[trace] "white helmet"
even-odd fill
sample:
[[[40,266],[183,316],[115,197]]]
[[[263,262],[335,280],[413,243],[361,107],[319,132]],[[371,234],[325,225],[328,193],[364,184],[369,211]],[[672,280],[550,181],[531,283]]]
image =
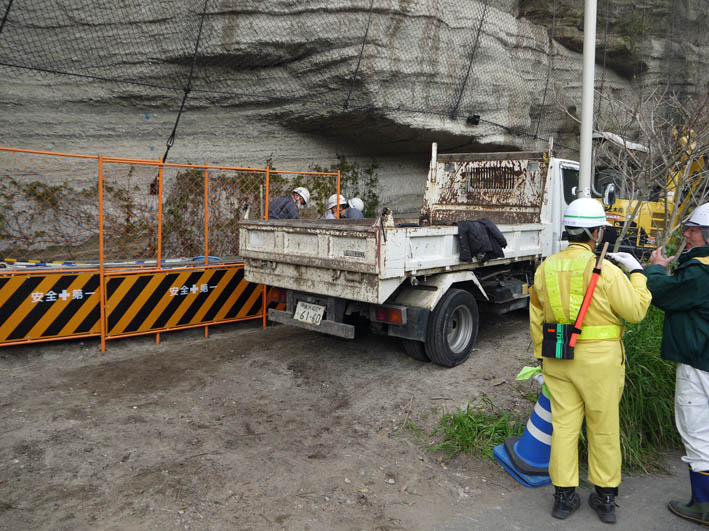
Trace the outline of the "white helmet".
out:
[[[590,228],[602,226],[612,226],[607,222],[605,212],[600,202],[594,199],[588,198],[580,198],[573,201],[568,205],[563,218],[563,222],[564,226],[569,227]]]
[[[339,204],[342,205],[347,205],[347,201],[344,196],[335,194],[334,194],[329,197],[329,198],[327,202],[327,208],[330,209],[334,207],[338,204],[338,196],[339,198]]]
[[[704,203],[696,208],[692,214],[689,219],[685,224],[685,226],[690,226],[709,227],[709,203]]]
[[[309,202],[310,196],[310,195],[309,191],[304,187],[296,187],[292,192],[297,194],[301,196],[305,202],[306,207]]]
[[[362,211],[364,210],[364,205],[363,201],[359,198],[353,198],[348,201],[348,205],[352,208]]]

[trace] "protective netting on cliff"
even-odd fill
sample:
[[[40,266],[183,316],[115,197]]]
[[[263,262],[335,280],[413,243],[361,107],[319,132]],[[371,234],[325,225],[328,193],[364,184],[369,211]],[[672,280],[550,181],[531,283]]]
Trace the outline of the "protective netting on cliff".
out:
[[[322,115],[373,112],[381,115],[396,114],[415,126],[418,119],[435,118],[439,124],[478,126],[474,134],[497,129],[534,139],[546,139],[551,131],[563,129],[566,118],[555,89],[562,85],[571,99],[580,99],[580,81],[569,66],[580,61],[573,36],[558,31],[557,20],[571,15],[563,0],[549,0],[541,11],[538,2],[520,2],[518,17],[513,8],[486,0],[397,1],[393,0],[315,0],[299,3],[282,1],[190,0],[116,1],[100,0],[0,0],[0,72],[9,77],[19,71],[57,76],[69,84],[107,83],[121,99],[148,94],[174,109],[175,102],[242,107],[260,106],[286,110],[297,118],[296,107],[315,109]],[[680,48],[708,49],[709,40],[702,24],[688,24],[692,2],[669,0],[665,9],[645,8],[617,0],[598,0],[598,65],[609,65],[626,78],[644,69],[642,44],[654,37],[668,38],[667,69],[655,82],[667,83],[703,75],[701,66],[690,64]],[[619,29],[631,59],[624,65],[609,50],[609,21]],[[613,80],[606,78],[606,70],[598,69],[597,89],[613,91]]]

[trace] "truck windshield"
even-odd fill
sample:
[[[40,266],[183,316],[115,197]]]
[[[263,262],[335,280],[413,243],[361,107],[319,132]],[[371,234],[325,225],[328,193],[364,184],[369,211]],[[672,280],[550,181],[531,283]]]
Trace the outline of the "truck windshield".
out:
[[[577,198],[573,192],[573,189],[578,187],[579,181],[579,170],[574,168],[566,167],[567,168],[562,167],[562,180],[563,182],[564,198],[567,205]]]

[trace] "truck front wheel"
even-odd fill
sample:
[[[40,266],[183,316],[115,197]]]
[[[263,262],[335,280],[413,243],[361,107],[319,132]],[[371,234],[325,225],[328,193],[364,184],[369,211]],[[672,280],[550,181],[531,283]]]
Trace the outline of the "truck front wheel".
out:
[[[429,319],[425,348],[426,353],[432,362],[445,367],[454,367],[464,362],[469,356],[477,337],[479,321],[479,316],[477,304],[473,296],[468,291],[457,289],[450,289],[437,304]]]

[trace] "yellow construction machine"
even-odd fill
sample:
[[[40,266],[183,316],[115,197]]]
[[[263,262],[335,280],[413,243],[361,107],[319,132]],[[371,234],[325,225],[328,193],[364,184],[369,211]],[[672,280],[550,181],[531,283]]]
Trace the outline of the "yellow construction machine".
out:
[[[680,224],[695,195],[692,191],[697,191],[702,185],[706,186],[706,179],[696,179],[697,174],[703,171],[705,167],[704,156],[691,156],[695,146],[688,139],[688,134],[678,138],[684,148],[680,162],[668,173],[665,185],[658,188],[655,194],[645,199],[641,198],[639,207],[637,198],[633,200],[620,171],[602,170],[594,175],[594,191],[611,189],[603,201],[607,219],[614,226],[607,229],[605,238],[612,246],[621,235],[627,219],[630,219],[619,249],[633,254],[640,258],[647,255],[662,242],[662,235],[672,233]],[[616,134],[603,132],[594,134],[594,140],[609,141],[626,149],[641,153],[648,151],[646,147],[640,144],[630,142]]]

